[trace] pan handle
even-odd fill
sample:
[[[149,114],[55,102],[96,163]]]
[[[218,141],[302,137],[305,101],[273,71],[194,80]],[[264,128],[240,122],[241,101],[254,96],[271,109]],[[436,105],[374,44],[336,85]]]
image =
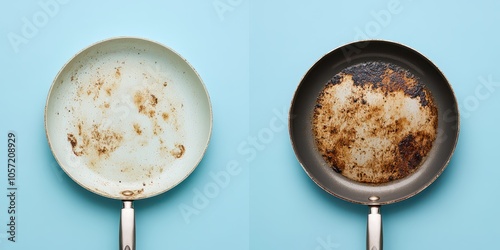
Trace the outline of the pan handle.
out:
[[[383,249],[383,245],[382,222],[382,217],[380,213],[380,206],[370,206],[370,213],[368,214],[367,227],[367,250],[381,250]]]
[[[135,218],[133,206],[133,201],[123,201],[123,207],[121,211],[120,223],[119,236],[119,244],[120,250],[135,250]]]

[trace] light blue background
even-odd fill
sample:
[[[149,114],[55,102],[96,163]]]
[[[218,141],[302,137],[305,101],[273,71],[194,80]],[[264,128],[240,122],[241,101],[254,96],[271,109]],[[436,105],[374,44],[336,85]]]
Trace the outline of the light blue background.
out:
[[[135,202],[137,238],[137,249],[247,249],[249,245],[249,173],[247,164],[241,160],[234,148],[249,132],[248,22],[249,2],[234,3],[220,18],[211,1],[83,1],[67,0],[65,4],[59,4],[59,10],[44,24],[43,16],[39,21],[43,25],[27,44],[21,44],[17,54],[7,38],[9,33],[22,34],[23,18],[31,20],[42,12],[49,13],[36,1],[4,1],[0,10],[0,71],[2,76],[0,93],[0,152],[6,152],[7,130],[15,130],[18,135],[18,242],[12,243],[6,240],[4,230],[7,223],[6,182],[6,153],[0,153],[1,168],[0,173],[0,249],[118,249],[118,225],[121,202],[100,197],[81,188],[62,172],[52,156],[45,137],[43,115],[47,93],[54,78],[62,66],[77,52],[95,42],[114,36],[139,36],[165,44],[179,53],[196,69],[204,81],[211,97],[214,121],[212,139],[203,161],[188,179],[172,190],[161,196]],[[241,162],[241,171],[206,204],[198,205],[199,214],[190,216],[188,224],[178,207],[182,204],[196,208],[193,204],[196,190],[203,191],[206,185],[214,182],[210,175],[224,169],[230,160]],[[50,0],[39,0],[44,3]]]
[[[272,116],[271,108],[288,107],[296,87],[304,74],[322,55],[341,45],[359,39],[358,29],[363,31],[369,38],[393,40],[413,47],[425,55],[443,71],[454,88],[461,112],[461,133],[456,151],[447,169],[436,182],[417,196],[403,202],[382,207],[385,249],[498,249],[497,240],[500,234],[498,215],[500,182],[500,169],[498,163],[500,131],[498,127],[500,100],[500,57],[498,25],[500,21],[500,3],[492,1],[471,2],[465,1],[335,1],[304,1],[295,3],[252,1],[250,12],[250,80],[251,134],[257,134],[267,126]],[[315,185],[307,176],[298,163],[291,148],[288,132],[275,133],[274,139],[251,165],[250,184],[250,249],[365,249],[365,240],[367,207],[348,203],[332,197]],[[482,88],[480,94],[490,93],[487,98],[482,98],[474,106],[475,91],[481,84],[480,77],[491,77],[497,85],[491,93]],[[392,3],[399,4],[397,13],[391,13],[390,21],[377,21],[380,11],[388,12]]]
[[[21,34],[24,18],[31,19],[44,10],[38,1],[4,2],[0,12],[0,190],[6,190],[6,136],[10,129],[18,134],[18,243],[6,241],[3,225],[7,223],[5,191],[0,191],[0,249],[116,249],[120,202],[99,197],[78,186],[63,173],[53,159],[44,134],[43,113],[47,92],[53,79],[64,63],[80,50],[96,41],[115,36],[137,36],[159,41],[183,55],[201,75],[211,96],[214,114],[213,136],[207,152],[201,164],[187,180],[164,195],[136,202],[137,249],[364,249],[367,208],[342,201],[328,195],[313,183],[298,164],[290,144],[285,119],[295,89],[304,73],[325,53],[343,44],[362,38],[386,39],[400,42],[418,50],[440,67],[454,88],[461,112],[461,134],[455,154],[445,172],[434,184],[417,196],[397,204],[383,207],[385,249],[493,249],[500,232],[496,211],[500,200],[496,194],[500,189],[498,159],[500,87],[495,85],[488,92],[481,79],[500,84],[499,61],[500,55],[498,29],[500,4],[493,1],[478,3],[463,1],[448,2],[399,0],[369,1],[304,1],[300,2],[251,0],[163,1],[83,1],[67,0],[25,44],[20,44],[17,53],[7,37],[11,33]],[[195,193],[215,182],[209,174],[223,171],[229,162],[239,163],[242,171],[237,175],[187,221],[178,208],[182,204],[194,206]],[[389,12],[391,18],[381,19],[380,14]],[[396,11],[390,12],[389,4],[396,4]],[[478,91],[489,96],[479,98]]]

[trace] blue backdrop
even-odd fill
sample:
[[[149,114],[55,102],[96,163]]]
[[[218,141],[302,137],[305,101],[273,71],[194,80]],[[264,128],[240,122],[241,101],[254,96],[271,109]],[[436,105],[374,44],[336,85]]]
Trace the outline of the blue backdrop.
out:
[[[461,114],[461,133],[454,156],[442,176],[426,190],[409,200],[383,207],[385,249],[492,249],[500,232],[495,214],[499,203],[495,192],[500,189],[497,154],[500,137],[498,109],[500,105],[499,37],[497,25],[500,21],[500,3],[496,2],[383,0],[379,1],[305,1],[299,2],[254,0],[118,1],[39,0],[4,2],[0,11],[0,200],[0,249],[116,249],[118,245],[118,224],[121,202],[100,197],[83,189],[66,176],[54,160],[45,137],[43,115],[48,90],[58,71],[76,52],[97,41],[116,36],[137,36],[157,41],[170,47],[187,59],[204,80],[212,101],[214,116],[212,139],[203,161],[189,178],[172,190],[160,196],[136,202],[137,249],[312,249],[364,249],[367,207],[342,201],[325,193],[309,179],[296,160],[288,134],[287,115],[293,94],[302,76],[321,56],[340,45],[361,39],[382,39],[396,41],[416,49],[436,64],[447,77],[455,91]],[[9,241],[8,152],[8,131],[16,132],[16,243]],[[232,169],[229,180],[222,182],[216,176]]]

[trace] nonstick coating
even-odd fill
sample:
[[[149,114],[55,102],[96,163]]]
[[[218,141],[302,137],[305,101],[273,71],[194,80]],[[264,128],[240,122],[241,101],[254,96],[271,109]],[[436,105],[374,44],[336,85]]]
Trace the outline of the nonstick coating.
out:
[[[196,167],[201,160],[209,143],[212,125],[212,116],[210,100],[204,84],[198,74],[186,60],[169,48],[156,42],[134,37],[118,37],[99,42],[83,50],[70,60],[56,76],[48,95],[45,113],[45,125],[48,141],[55,158],[61,167],[75,182],[92,192],[107,197],[122,200],[134,200],[146,198],[160,194],[174,187],[186,178]]]
[[[304,170],[314,182],[327,192],[339,198],[355,203],[370,205],[381,205],[393,203],[411,197],[426,188],[443,172],[451,157],[458,139],[459,129],[459,115],[458,106],[452,89],[445,77],[435,65],[422,55],[414,50],[403,45],[387,41],[372,40],[357,42],[345,45],[334,50],[324,56],[312,66],[302,79],[296,91],[291,105],[289,117],[289,131],[295,153]],[[437,136],[430,152],[416,172],[406,178],[378,185],[355,182],[335,172],[325,161],[316,146],[312,130],[312,118],[317,98],[327,82],[335,75],[347,67],[367,61],[381,61],[395,64],[407,69],[421,80],[433,96],[438,110],[438,123]]]

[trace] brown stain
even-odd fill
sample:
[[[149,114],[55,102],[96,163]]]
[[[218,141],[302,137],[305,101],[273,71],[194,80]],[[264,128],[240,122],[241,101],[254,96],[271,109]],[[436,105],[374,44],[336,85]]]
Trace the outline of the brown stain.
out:
[[[150,102],[151,106],[155,107],[158,103],[158,99],[155,95],[151,94],[150,97]]]
[[[92,162],[94,156],[107,158],[113,152],[119,147],[120,147],[123,140],[123,136],[121,134],[110,129],[106,129],[100,128],[97,124],[93,124],[90,126],[86,126],[81,120],[77,125],[78,137],[71,133],[67,133],[67,138],[72,148],[73,153],[77,156],[85,155],[89,156]]]
[[[77,125],[78,129],[78,135],[81,136],[82,136],[82,123],[80,123]]]
[[[176,158],[180,158],[184,155],[185,151],[185,149],[184,145],[180,144],[176,144],[174,149],[172,150],[171,151],[172,156],[174,156]]]
[[[436,137],[437,123],[437,109],[430,93],[419,80],[411,72],[393,64],[378,62],[369,62],[355,65],[348,68],[333,77],[326,85],[318,97],[313,116],[313,132],[316,144],[325,161],[331,166],[334,171],[358,182],[377,184],[384,183],[403,178],[416,171],[429,152]],[[408,108],[410,103],[418,103],[412,107]]]
[[[124,190],[126,191],[122,191],[121,194],[125,196],[129,197],[134,195],[134,191],[128,190]]]
[[[121,67],[117,67],[115,72],[115,76],[116,78],[120,78],[121,76],[121,70],[120,72]]]
[[[163,112],[162,115],[163,120],[166,121],[168,120],[169,116],[169,114],[165,112]]]
[[[69,141],[72,148],[73,153],[77,156],[79,156],[83,153],[80,151],[78,151],[77,145],[78,147],[78,142],[76,138],[73,134],[68,133],[67,136],[67,140]]]
[[[135,93],[133,99],[134,103],[138,108],[143,105],[144,101],[144,97],[142,93],[138,91],[138,92]]]
[[[134,131],[135,131],[137,135],[141,135],[142,133],[142,131],[139,125],[140,124],[133,124]]]

